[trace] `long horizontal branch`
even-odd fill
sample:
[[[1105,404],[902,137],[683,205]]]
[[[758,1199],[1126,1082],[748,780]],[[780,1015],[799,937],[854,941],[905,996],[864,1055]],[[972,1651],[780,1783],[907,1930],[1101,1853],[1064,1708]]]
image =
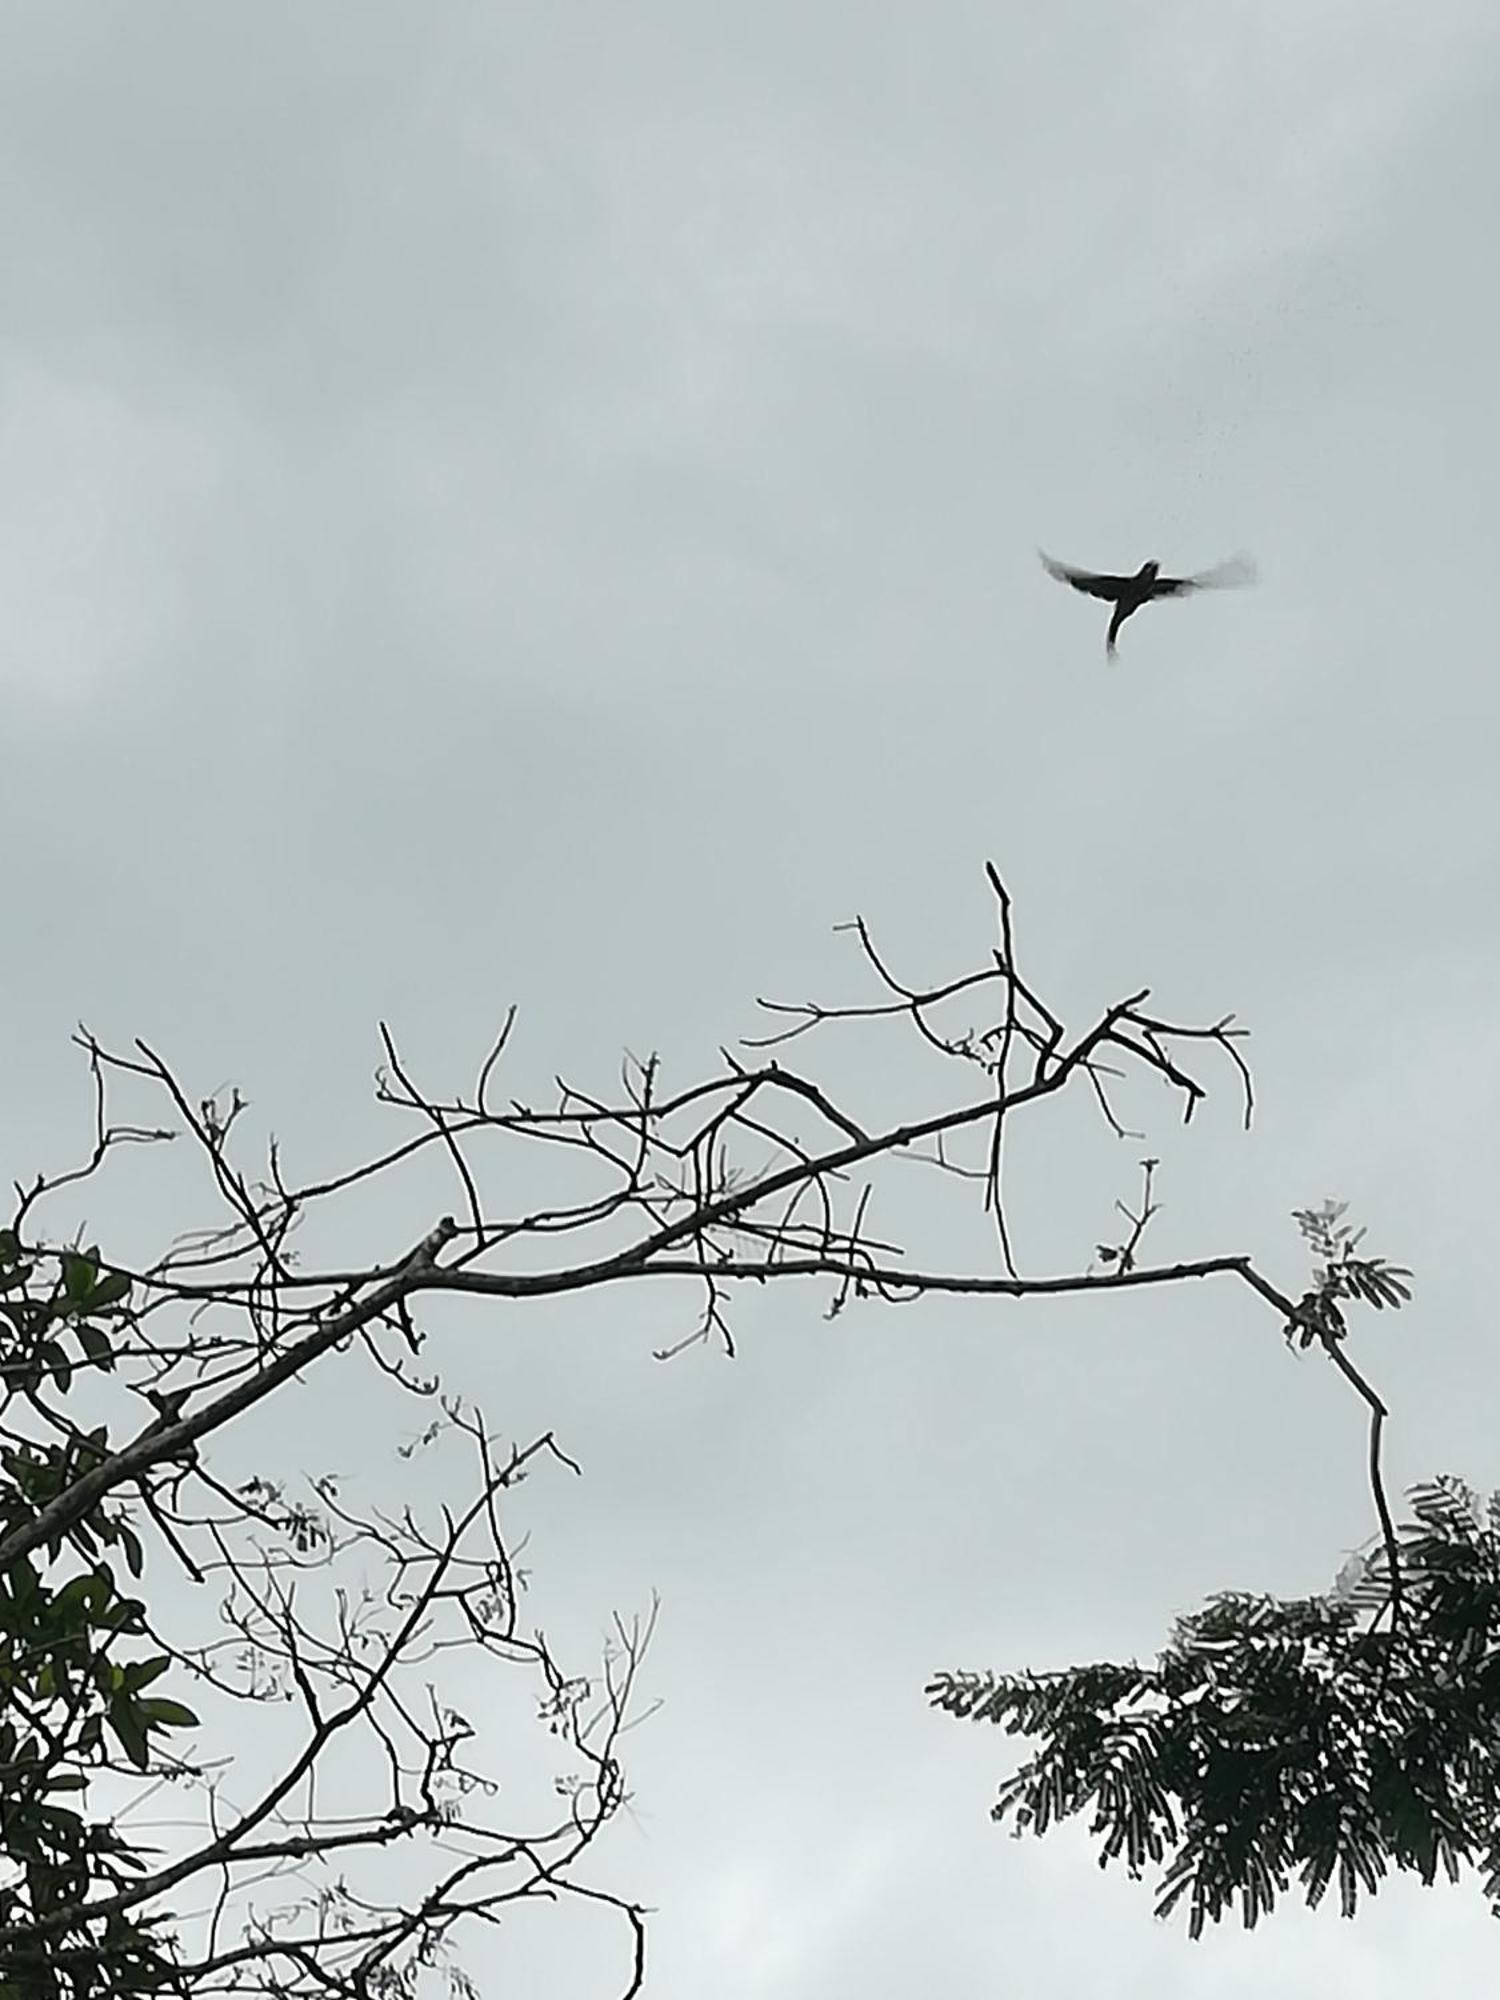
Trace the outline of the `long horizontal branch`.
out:
[[[112,1491],[181,1453],[254,1405],[346,1337],[421,1292],[445,1292],[523,1300],[586,1290],[624,1278],[711,1277],[716,1281],[830,1277],[894,1293],[938,1293],[1019,1297],[1101,1292],[1231,1273],[1250,1285],[1288,1320],[1296,1317],[1296,1306],[1256,1271],[1247,1256],[1234,1255],[1106,1273],[1022,1278],[904,1270],[865,1259],[832,1254],[770,1260],[713,1260],[653,1256],[648,1245],[688,1233],[684,1224],[597,1263],[541,1273],[499,1273],[442,1266],[435,1254],[454,1234],[452,1224],[440,1225],[399,1274],[289,1348],[257,1373],[175,1421],[150,1424],[137,1438],[77,1478],[62,1494],[0,1541],[0,1567],[65,1533]],[[733,1208],[733,1197],[713,1208]]]
[[[1156,1267],[1031,1278],[914,1271],[832,1253],[770,1259],[654,1258],[650,1261],[585,1267],[558,1273],[515,1274],[437,1267],[415,1279],[412,1289],[515,1298],[546,1295],[626,1278],[710,1277],[716,1282],[825,1276],[863,1285],[877,1291],[1022,1297],[1119,1290],[1230,1273],[1238,1275],[1288,1319],[1297,1317],[1295,1304],[1255,1271],[1248,1255],[1227,1255]]]

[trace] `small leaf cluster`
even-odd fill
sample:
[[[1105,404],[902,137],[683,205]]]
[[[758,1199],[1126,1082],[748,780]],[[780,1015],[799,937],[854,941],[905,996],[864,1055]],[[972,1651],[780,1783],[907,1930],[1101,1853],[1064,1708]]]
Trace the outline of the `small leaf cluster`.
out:
[[[116,1364],[110,1323],[126,1315],[132,1282],[126,1274],[104,1268],[96,1245],[82,1251],[68,1248],[45,1258],[26,1252],[13,1229],[0,1231],[0,1388],[25,1394],[50,1383],[66,1395],[80,1366],[110,1372]]]
[[[1358,1253],[1366,1232],[1343,1221],[1349,1204],[1327,1200],[1318,1208],[1293,1211],[1293,1216],[1316,1259],[1312,1286],[1299,1301],[1298,1314],[1286,1327],[1286,1339],[1306,1349],[1316,1339],[1342,1340],[1348,1331],[1341,1304],[1348,1300],[1397,1310],[1411,1298],[1409,1269]]]

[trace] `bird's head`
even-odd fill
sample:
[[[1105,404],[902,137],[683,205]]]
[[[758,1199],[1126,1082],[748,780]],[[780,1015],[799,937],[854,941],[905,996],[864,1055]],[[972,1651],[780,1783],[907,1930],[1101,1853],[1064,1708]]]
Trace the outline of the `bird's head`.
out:
[[[1153,582],[1160,572],[1160,562],[1154,559],[1144,562],[1138,574],[1138,580],[1145,582]]]

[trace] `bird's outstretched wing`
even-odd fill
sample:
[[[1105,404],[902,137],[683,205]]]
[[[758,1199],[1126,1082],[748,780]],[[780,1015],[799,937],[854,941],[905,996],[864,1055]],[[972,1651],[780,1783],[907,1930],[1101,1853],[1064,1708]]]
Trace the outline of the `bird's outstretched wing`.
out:
[[[1152,595],[1159,596],[1181,594],[1202,589],[1236,587],[1255,582],[1256,572],[1252,559],[1244,555],[1237,555],[1205,571],[1182,577],[1158,577],[1152,585]]]
[[[1040,559],[1050,575],[1083,593],[1106,600],[1118,600],[1133,580],[1122,576],[1092,572],[1055,561],[1039,549]]]

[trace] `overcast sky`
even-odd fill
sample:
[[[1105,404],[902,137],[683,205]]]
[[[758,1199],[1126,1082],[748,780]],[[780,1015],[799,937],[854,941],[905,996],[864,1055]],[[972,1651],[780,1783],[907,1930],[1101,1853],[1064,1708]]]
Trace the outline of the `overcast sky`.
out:
[[[1412,1309],[1359,1324],[1355,1353],[1393,1405],[1388,1476],[1500,1482],[1488,1234],[1497,1186],[1494,546],[1496,531],[1500,18],[1488,0],[857,6],[13,4],[0,50],[0,690],[4,697],[6,1173],[66,1164],[87,1126],[72,1024],[161,1047],[200,1095],[233,1076],[305,1174],[352,1163],[380,1129],[368,1100],[382,1016],[434,1085],[458,1083],[513,1000],[517,1095],[559,1071],[605,1089],[627,1045],[686,1081],[756,1022],[754,996],[861,998],[858,965],[831,925],[860,911],[914,978],[967,969],[991,943],[984,859],[1007,875],[1033,980],[1076,1022],[1141,983],[1178,1015],[1248,1020],[1261,1108],[1246,1138],[1229,1076],[1185,1139],[1156,1103],[1161,1259],[1249,1251],[1289,1290],[1305,1271],[1289,1210],[1337,1194],[1419,1281]],[[985,2000],[1454,1992],[1492,1976],[1498,1936],[1476,1890],[1389,1888],[1355,1924],[1295,1911],[1191,1945],[1072,1836],[1014,1844],[986,1816],[1013,1746],[925,1709],[928,1672],[1147,1653],[1212,1589],[1317,1590],[1370,1529],[1362,1414],[1327,1365],[1289,1355],[1259,1302],[1229,1284],[1120,1303],[867,1307],[828,1324],[822,1294],[784,1289],[748,1316],[740,1354],[649,1358],[693,1306],[662,1293],[528,1317],[476,1308],[443,1316],[440,1363],[511,1434],[553,1426],[587,1473],[527,1487],[528,1555],[556,1629],[589,1648],[612,1611],[664,1599],[646,1690],[666,1705],[631,1743],[636,1812],[607,1835],[608,1879],[652,1906],[650,1994],[664,2000]],[[1070,1117],[1016,1163],[1024,1269],[1081,1268],[1140,1152]],[[1035,549],[1086,565],[1194,567],[1248,549],[1261,585],[1143,612],[1106,666],[1103,610],[1048,579]],[[837,1056],[853,1100],[918,1114],[947,1084],[868,1036]],[[618,1937],[561,1941],[531,1992],[611,1993]],[[205,1218],[158,1207],[145,1179],[111,1213],[154,1241]],[[326,1449],[334,1361],[280,1422]],[[931,1196],[915,1179],[902,1228],[920,1258]],[[389,1254],[431,1225],[418,1206],[391,1213]]]

